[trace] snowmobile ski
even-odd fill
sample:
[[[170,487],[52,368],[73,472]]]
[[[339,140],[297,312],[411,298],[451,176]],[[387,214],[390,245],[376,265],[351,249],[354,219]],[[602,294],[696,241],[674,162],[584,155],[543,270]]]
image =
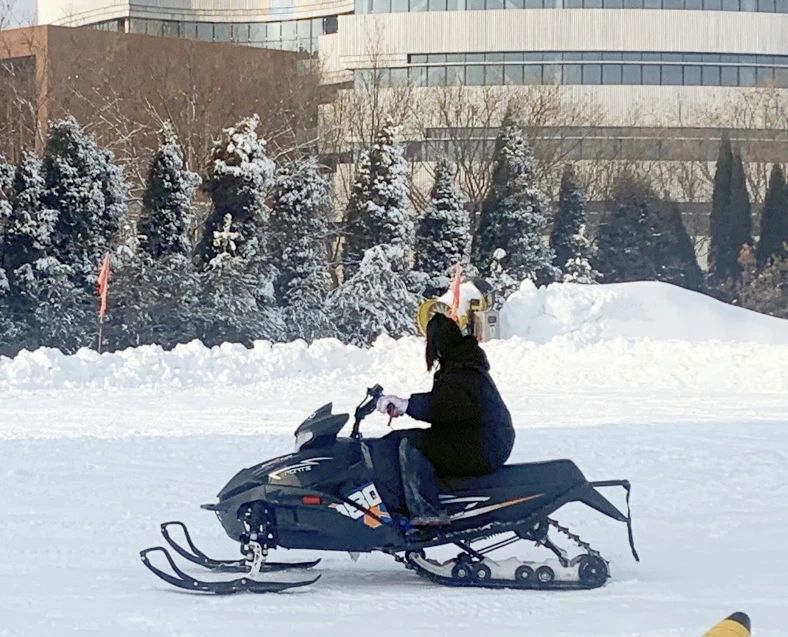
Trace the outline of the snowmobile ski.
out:
[[[159,578],[176,587],[195,592],[202,592],[220,595],[227,595],[241,592],[258,593],[264,593],[281,592],[288,589],[310,585],[317,581],[321,577],[318,575],[311,579],[292,582],[283,582],[261,581],[248,577],[244,577],[227,581],[209,581],[199,580],[190,576],[179,568],[165,547],[151,547],[140,552],[140,557],[144,565]],[[162,552],[174,575],[160,569],[151,563],[148,555],[155,552]]]
[[[186,560],[214,572],[223,573],[244,573],[248,571],[248,563],[246,559],[230,560],[219,560],[211,558],[204,553],[195,545],[185,524],[180,521],[169,521],[160,524],[161,535],[175,552]],[[321,560],[317,560],[291,563],[279,562],[266,562],[262,565],[261,572],[274,572],[290,570],[302,570],[312,568],[319,564]],[[168,527],[177,527],[181,529],[189,549],[184,548],[173,538]]]

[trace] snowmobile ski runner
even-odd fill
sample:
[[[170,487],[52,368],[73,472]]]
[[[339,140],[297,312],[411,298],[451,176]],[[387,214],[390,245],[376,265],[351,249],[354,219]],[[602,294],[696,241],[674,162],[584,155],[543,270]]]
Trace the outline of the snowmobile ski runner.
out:
[[[313,413],[296,429],[296,452],[239,471],[218,494],[218,503],[201,506],[215,513],[228,536],[240,543],[242,558],[234,560],[213,559],[197,548],[184,522],[162,522],[160,532],[172,551],[194,566],[201,567],[213,574],[234,573],[242,575],[231,580],[198,579],[180,569],[167,548],[159,546],[141,551],[142,563],[161,579],[182,589],[215,594],[278,592],[315,583],[320,576],[272,581],[266,575],[304,572],[318,564],[319,560],[293,563],[268,562],[268,551],[277,547],[348,552],[385,552],[426,580],[449,586],[536,589],[588,589],[602,586],[610,576],[608,562],[586,542],[549,516],[565,504],[576,501],[627,525],[630,547],[636,560],[629,507],[630,485],[626,480],[588,481],[573,461],[564,460],[508,465],[489,475],[439,479],[442,507],[450,514],[450,526],[414,532],[396,500],[390,495],[397,486],[377,469],[371,450],[359,432],[362,420],[373,412],[383,389],[377,385],[367,391],[367,398],[356,408],[350,437],[337,437],[350,415],[333,413],[330,402]],[[522,540],[547,549],[553,554],[549,561],[534,563],[513,558],[497,559],[490,554]],[[597,490],[608,486],[626,489],[626,516]],[[453,544],[460,550],[456,558],[443,562],[427,558],[426,549]],[[552,528],[579,549],[573,556],[553,542],[548,533]],[[151,561],[152,554],[161,554],[170,572],[161,569]],[[173,539],[173,529],[179,529],[186,546]]]

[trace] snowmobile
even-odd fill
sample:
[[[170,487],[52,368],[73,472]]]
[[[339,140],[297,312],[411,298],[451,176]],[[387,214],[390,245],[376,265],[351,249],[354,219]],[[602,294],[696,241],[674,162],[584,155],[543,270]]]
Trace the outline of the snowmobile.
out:
[[[613,519],[627,524],[630,547],[635,560],[639,560],[634,546],[629,505],[630,485],[627,480],[588,481],[572,461],[564,460],[508,465],[493,474],[474,477],[449,477],[439,479],[441,503],[450,515],[451,525],[433,530],[411,529],[406,514],[397,511],[398,505],[381,497],[369,447],[359,431],[364,418],[373,413],[383,389],[376,384],[356,409],[350,437],[337,437],[349,419],[349,414],[333,414],[331,402],[314,412],[295,430],[296,452],[239,471],[218,494],[218,502],[200,507],[215,513],[228,536],[240,544],[242,558],[235,560],[211,559],[196,546],[185,524],[179,521],[164,522],[159,529],[171,550],[189,563],[217,573],[239,573],[233,580],[197,579],[179,567],[169,549],[159,545],[140,552],[143,564],[162,580],[182,589],[216,594],[277,592],[314,583],[320,575],[287,581],[270,581],[268,573],[280,571],[304,572],[317,565],[320,560],[294,563],[269,562],[268,552],[276,547],[349,552],[352,556],[362,552],[383,551],[424,578],[443,585],[473,587],[539,589],[592,589],[603,585],[610,575],[608,562],[586,542],[549,516],[568,502],[580,502]],[[539,564],[514,558],[494,560],[490,554],[519,541],[530,542],[549,550],[553,557]],[[626,516],[596,489],[606,487],[623,487],[626,491]],[[426,550],[445,545],[456,545],[460,554],[446,562],[426,557]],[[553,529],[581,551],[572,557],[548,536]],[[151,560],[155,553],[167,564],[165,571]]]

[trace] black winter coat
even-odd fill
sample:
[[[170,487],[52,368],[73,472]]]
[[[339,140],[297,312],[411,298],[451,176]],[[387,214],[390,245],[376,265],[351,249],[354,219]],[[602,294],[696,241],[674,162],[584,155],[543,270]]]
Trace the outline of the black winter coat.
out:
[[[480,475],[498,470],[507,460],[513,447],[514,433],[510,414],[489,374],[490,367],[485,354],[473,337],[469,336],[448,352],[441,352],[440,367],[435,374],[432,392],[411,395],[406,413],[412,418],[432,424],[429,429],[420,431],[416,444],[433,464],[439,476]]]

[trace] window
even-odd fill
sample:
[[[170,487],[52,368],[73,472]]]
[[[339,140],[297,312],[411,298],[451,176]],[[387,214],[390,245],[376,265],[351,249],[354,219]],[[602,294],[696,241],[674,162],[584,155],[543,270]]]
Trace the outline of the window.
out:
[[[565,64],[563,67],[563,84],[582,84],[582,74],[581,65],[577,64]]]
[[[147,20],[147,34],[152,35],[161,36],[163,29],[163,22],[156,20]]]
[[[485,0],[466,0],[466,5],[468,10],[484,10],[485,6]]]
[[[775,12],[775,4],[774,0],[757,0],[758,6],[758,12]]]
[[[647,9],[661,9],[661,0],[644,0],[644,8]]]
[[[568,9],[575,9],[582,8],[583,4],[583,0],[563,0],[563,8]]]
[[[508,85],[523,85],[523,66],[515,64],[508,64],[504,66],[504,83]]]
[[[602,83],[601,66],[600,64],[584,64],[582,70],[582,83],[585,84],[597,85]]]
[[[486,10],[502,10],[504,7],[504,0],[486,0]]]
[[[250,42],[259,43],[264,42],[266,38],[266,25],[263,23],[254,23],[249,25],[250,27],[250,31],[249,36]]]
[[[466,62],[484,62],[485,58],[484,53],[466,53]]]
[[[505,62],[523,62],[523,53],[517,52],[508,52],[503,54],[502,59]]]
[[[328,16],[323,19],[323,32],[326,34],[333,34],[338,32],[338,16]]]
[[[524,5],[526,9],[538,9],[543,7],[543,4],[542,0],[525,0]]]
[[[446,11],[447,4],[445,0],[428,0],[428,11]]]
[[[485,85],[491,86],[502,85],[503,83],[503,66],[499,64],[486,65],[485,80]]]
[[[295,21],[285,21],[280,23],[281,25],[281,40],[290,40],[295,39],[296,35],[296,25]]]
[[[484,65],[468,65],[466,68],[466,84],[472,86],[480,86],[484,84]]]
[[[701,85],[701,66],[684,66],[684,85],[692,86]]]
[[[774,71],[774,83],[775,87],[780,88],[788,88],[788,68],[775,68]]]
[[[447,10],[451,11],[458,10],[465,10],[465,0],[447,0]]]
[[[602,67],[602,83],[608,85],[617,85],[622,83],[622,64],[604,64]]]
[[[562,83],[564,75],[562,65],[558,64],[546,64],[542,66],[542,84],[558,84]]]
[[[525,8],[525,4],[524,0],[505,0],[504,5],[506,9],[521,9]]]
[[[788,0],[776,0],[775,5],[776,3],[776,11],[779,13],[788,13]]]
[[[410,0],[410,12],[422,12],[427,11],[428,7],[428,0]]]
[[[603,4],[602,0],[584,0],[583,6],[586,8],[603,8]]]
[[[663,65],[661,71],[661,83],[664,85],[682,85],[682,67],[678,65]]]
[[[389,78],[390,86],[395,87],[404,87],[408,85],[408,68],[390,68]]]
[[[739,0],[722,0],[722,10],[727,11],[739,11]]]
[[[643,0],[623,0],[623,8],[632,9],[641,9],[643,5]]]
[[[704,10],[717,10],[717,11],[721,10],[721,0],[703,0],[703,6]]]
[[[688,10],[702,10],[702,0],[685,0],[685,8]]]
[[[739,67],[739,86],[756,86],[756,71],[754,67]]]
[[[456,65],[454,66],[448,66],[446,70],[446,84],[452,86],[456,86],[465,84],[465,67],[460,65]]]
[[[622,83],[628,85],[637,85],[641,84],[641,66],[638,64],[624,64],[622,70]]]
[[[193,22],[181,22],[180,36],[187,39],[197,39],[197,23]]]
[[[682,10],[684,7],[684,0],[663,0],[663,8],[667,10]]]
[[[391,0],[371,0],[371,13],[375,14],[386,13],[391,13]]]
[[[721,81],[720,74],[720,67],[716,66],[704,66],[702,69],[702,84],[705,86],[719,86]]]
[[[623,8],[623,0],[603,0],[603,4],[605,8],[614,9]]]
[[[446,84],[446,66],[432,66],[427,68],[427,86],[442,86]]]
[[[738,86],[738,71],[737,67],[721,67],[721,85],[726,86]]]
[[[542,66],[538,64],[532,64],[523,66],[523,83],[527,85],[538,85],[542,83]],[[552,81],[546,83],[553,83]],[[556,64],[557,69],[559,68]]]
[[[267,30],[266,41],[272,42],[281,41],[281,22],[273,22],[267,24]]]
[[[757,70],[757,86],[769,86],[773,84],[774,78],[774,71],[772,68],[768,68],[759,67]]]
[[[363,90],[373,85],[373,71],[366,69],[357,69],[354,73],[354,88],[357,90]]]
[[[645,85],[656,85],[660,84],[660,72],[661,68],[660,65],[652,64],[644,64],[642,68],[642,83]]]
[[[414,86],[426,86],[426,67],[410,67],[408,71],[408,79],[410,84]]]
[[[197,39],[205,41],[213,41],[213,24],[209,23],[197,23]]]
[[[355,7],[354,12],[357,14],[362,14],[369,13],[369,0],[355,0]]]
[[[445,58],[447,63],[452,64],[463,64],[465,61],[465,54],[460,53],[458,54],[446,54]]]
[[[225,23],[215,23],[214,26],[214,40],[220,42],[227,42],[231,41],[231,29],[229,24]]]

